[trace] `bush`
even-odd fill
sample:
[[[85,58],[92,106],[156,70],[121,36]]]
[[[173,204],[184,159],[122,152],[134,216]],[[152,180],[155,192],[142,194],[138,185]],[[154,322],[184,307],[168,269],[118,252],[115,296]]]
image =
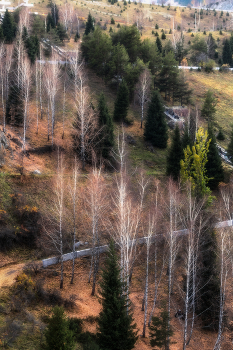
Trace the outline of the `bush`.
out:
[[[219,140],[225,140],[225,136],[221,128],[220,128],[216,138]]]
[[[216,66],[215,61],[210,59],[209,61],[208,59],[208,61],[204,63],[204,68],[207,73],[213,72],[213,71],[215,67]]]
[[[111,19],[111,24],[114,25],[115,23],[115,21],[113,17]]]
[[[77,342],[79,341],[80,334],[82,333],[83,323],[82,319],[78,318],[70,318],[68,321],[69,329],[74,333],[74,337]]]

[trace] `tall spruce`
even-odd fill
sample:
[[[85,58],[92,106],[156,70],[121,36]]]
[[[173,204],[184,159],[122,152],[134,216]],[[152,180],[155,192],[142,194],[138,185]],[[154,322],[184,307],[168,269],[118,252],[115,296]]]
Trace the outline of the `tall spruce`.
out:
[[[119,87],[116,100],[115,102],[114,111],[113,117],[114,121],[119,122],[124,122],[126,121],[129,104],[129,91],[126,82],[123,80]]]
[[[156,42],[157,47],[159,52],[162,53],[162,45],[161,41],[159,37],[157,37]]]
[[[166,309],[166,305],[163,305],[163,309],[160,314],[160,317],[156,316],[152,317],[152,325],[149,327],[150,331],[150,335],[151,341],[150,339],[150,344],[152,347],[157,346],[155,347],[167,349],[167,339],[172,336],[174,332],[173,332],[172,328],[168,329],[168,325],[169,315],[167,310]]]
[[[224,181],[224,174],[220,155],[219,154],[216,143],[216,139],[211,126],[208,129],[208,139],[211,140],[209,146],[208,155],[207,153],[206,174],[209,179],[208,182],[208,187],[212,190],[216,189],[218,187],[219,183]]]
[[[227,154],[230,160],[233,161],[233,124],[232,127],[230,139],[230,142],[227,149]]]
[[[99,98],[98,108],[99,116],[100,139],[100,146],[101,154],[103,158],[108,158],[109,156],[110,151],[114,144],[114,130],[113,121],[111,116],[109,113],[105,96],[102,92]]]
[[[167,167],[166,172],[168,176],[172,176],[174,180],[178,180],[180,173],[180,162],[183,157],[183,150],[180,136],[180,132],[178,124],[176,124],[173,135],[172,140],[171,147],[170,147],[167,159]]]
[[[64,310],[62,307],[55,306],[53,310],[53,314],[49,320],[47,329],[45,331],[45,337],[46,343],[44,347],[45,350],[73,350],[75,345],[74,340],[74,335],[73,331],[69,330],[69,323],[65,315]]]
[[[224,43],[222,55],[222,59],[224,64],[230,64],[228,65],[232,66],[232,54],[230,42],[227,38]]]
[[[86,23],[85,32],[84,34],[87,35],[92,31],[94,31],[94,19],[89,12],[88,18]]]
[[[136,326],[133,322],[132,314],[130,310],[128,296],[123,293],[124,289],[124,285],[121,280],[120,274],[120,270],[117,257],[115,250],[113,241],[110,242],[109,250],[105,264],[105,268],[102,273],[102,279],[100,283],[100,293],[102,298],[101,301],[103,308],[99,315],[97,329],[98,329],[97,336],[98,342],[101,350],[128,350],[133,349],[137,338],[137,334],[135,330]]]
[[[197,297],[197,313],[200,314],[204,327],[208,329],[216,330],[218,329],[219,311],[220,280],[219,277],[218,265],[217,246],[217,238],[216,234],[212,228],[206,227],[205,228],[201,237],[201,254],[199,260],[199,274],[200,278],[199,282],[200,288]]]
[[[214,117],[216,111],[216,107],[215,109],[217,103],[216,99],[214,96],[212,91],[210,90],[208,90],[205,96],[205,98],[203,106],[201,112],[201,116],[207,119],[209,127],[213,123]]]
[[[154,91],[152,95],[151,100],[149,104],[147,112],[147,116],[145,124],[144,136],[145,140],[149,142],[154,146],[160,148],[166,148],[168,139],[167,126],[165,119],[164,108],[158,91]]]
[[[8,9],[7,9],[4,15],[3,22],[2,20],[2,25],[3,35],[6,42],[7,43],[12,43],[13,40],[15,36],[16,27],[14,21],[13,16],[9,13]]]

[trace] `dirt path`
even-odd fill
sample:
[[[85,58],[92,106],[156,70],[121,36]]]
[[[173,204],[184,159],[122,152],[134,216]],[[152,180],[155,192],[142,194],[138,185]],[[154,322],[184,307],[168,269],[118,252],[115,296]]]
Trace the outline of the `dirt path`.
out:
[[[21,263],[13,265],[6,267],[4,267],[0,268],[0,289],[3,287],[8,287],[12,285],[15,281],[15,278],[23,268],[25,265],[25,263]]]

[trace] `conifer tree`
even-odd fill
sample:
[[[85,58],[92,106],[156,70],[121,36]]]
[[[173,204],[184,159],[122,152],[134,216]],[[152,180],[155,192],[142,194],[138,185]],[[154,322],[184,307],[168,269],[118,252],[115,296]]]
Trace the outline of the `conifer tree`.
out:
[[[109,113],[108,108],[106,102],[105,96],[102,92],[99,98],[98,108],[99,114],[99,126],[101,131],[100,132],[100,142],[101,154],[104,158],[108,158],[109,156],[110,149],[113,147],[114,143],[114,130],[112,118],[110,114]]]
[[[159,94],[158,91],[154,91],[149,104],[147,112],[147,116],[145,125],[144,136],[145,140],[150,142],[153,146],[160,148],[166,148],[167,144],[168,137],[167,130],[167,123],[166,125],[164,110],[162,102]]]
[[[102,299],[101,301],[103,308],[99,316],[97,330],[98,328],[97,338],[101,350],[129,350],[134,348],[134,345],[137,339],[137,335],[135,329],[137,324],[133,324],[133,320],[129,305],[128,296],[123,293],[124,289],[124,285],[121,280],[120,275],[120,269],[118,263],[113,241],[110,242],[108,255],[105,264],[105,268],[102,273],[102,280],[100,284],[101,290],[100,292]]]
[[[157,37],[156,42],[157,47],[159,52],[162,53],[162,45],[161,41],[159,37]]]
[[[208,90],[206,94],[205,99],[201,112],[201,116],[207,119],[208,123],[209,127],[213,121],[216,110],[216,103],[217,103],[212,91],[210,90]]]
[[[46,338],[45,350],[70,350],[74,349],[74,335],[73,331],[69,330],[69,323],[65,316],[63,307],[54,306],[53,313],[49,321],[47,329],[45,331],[45,340]]]
[[[150,339],[150,344],[153,348],[155,346],[157,347],[166,349],[167,347],[167,341],[168,335],[170,338],[173,334],[173,331],[171,327],[168,331],[168,320],[169,316],[168,312],[165,308],[164,304],[162,312],[160,313],[160,317],[152,317],[152,325],[149,327],[150,331],[150,335],[151,341]]]
[[[184,132],[181,143],[182,143],[182,148],[183,150],[187,148],[187,146],[191,146],[190,147],[192,146],[192,142],[189,134],[189,131],[187,123],[186,122]],[[184,153],[183,156],[184,158]]]
[[[114,111],[113,117],[114,121],[121,122],[125,122],[126,120],[129,104],[129,91],[126,82],[123,80],[119,87],[116,100],[115,102]]]
[[[230,43],[228,39],[226,39],[224,43],[222,55],[222,59],[224,64],[229,64],[231,67],[232,63],[232,54],[231,47]]]
[[[94,31],[94,19],[91,15],[89,11],[89,13],[88,18],[86,23],[85,32],[84,34],[87,35],[92,31]]]
[[[212,228],[206,228],[201,238],[201,255],[199,259],[201,263],[199,274],[200,277],[199,284],[201,287],[197,296],[197,313],[201,315],[202,322],[205,327],[214,330],[218,330],[219,308],[220,283],[218,267],[217,244],[217,238],[216,234]]]
[[[7,8],[2,22],[2,27],[4,38],[7,44],[8,43],[12,43],[13,40],[15,36],[15,24],[13,18],[13,17],[9,12]]]
[[[170,147],[167,159],[167,168],[166,172],[168,176],[172,176],[174,180],[178,180],[180,173],[180,162],[183,157],[183,150],[181,141],[179,128],[177,123],[173,134],[171,147]]]
[[[227,154],[230,160],[233,161],[233,124],[232,127],[230,139],[230,142],[227,149]]]
[[[208,181],[208,187],[212,190],[216,189],[217,188],[219,183],[224,181],[224,174],[220,155],[219,154],[216,144],[216,140],[211,125],[208,129],[208,139],[211,140],[209,144],[209,148],[207,156],[206,170],[206,174],[209,180]]]

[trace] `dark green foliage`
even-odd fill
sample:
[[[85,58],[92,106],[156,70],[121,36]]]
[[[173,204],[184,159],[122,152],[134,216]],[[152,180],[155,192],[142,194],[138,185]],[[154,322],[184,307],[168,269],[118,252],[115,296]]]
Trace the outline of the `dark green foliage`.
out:
[[[162,44],[160,39],[157,35],[156,42],[156,44],[159,52],[162,53]]]
[[[46,341],[45,348],[47,350],[70,350],[74,349],[74,333],[69,328],[69,322],[66,317],[64,311],[65,310],[61,307],[55,306],[53,310],[53,313],[49,321],[47,329],[45,331],[45,337]]]
[[[191,102],[190,101],[192,93],[192,90],[190,89],[189,88],[188,82],[186,80],[185,75],[183,71],[180,71],[178,76],[177,78],[176,87],[174,87],[173,98],[173,100],[178,100],[181,106],[182,105],[184,104],[187,105]]]
[[[77,42],[80,37],[80,34],[78,30],[75,35],[74,41]]]
[[[149,142],[154,146],[160,148],[166,148],[167,144],[168,137],[167,130],[167,125],[165,119],[164,108],[159,94],[158,91],[154,91],[150,102],[148,107],[146,121],[145,125],[144,136],[145,140]]]
[[[140,34],[136,26],[121,26],[118,32],[113,32],[111,35],[113,45],[117,45],[118,43],[124,46],[129,56],[130,62],[134,63],[139,55],[141,42],[140,39]]]
[[[22,38],[25,43],[28,38],[28,32],[26,27],[24,25],[23,29]]]
[[[113,53],[111,57],[112,45],[111,40],[107,34],[103,33],[103,31],[97,26],[94,31],[89,33],[89,34],[84,36],[82,42],[81,47],[83,55],[86,61],[92,69],[94,69],[97,75],[101,75],[105,76],[110,74],[111,67],[108,66],[112,63],[109,63],[110,57],[113,61],[114,57],[115,57]],[[114,70],[114,74],[116,74],[115,72]]]
[[[110,114],[109,113],[106,101],[105,96],[102,92],[99,98],[98,108],[99,116],[100,137],[100,146],[101,154],[104,158],[108,158],[109,157],[109,153],[114,144],[114,128],[112,118]]]
[[[61,42],[63,42],[66,38],[67,40],[68,36],[66,32],[65,26],[63,24],[59,23],[58,24],[56,30],[56,32]]]
[[[166,40],[166,34],[163,32],[161,36],[161,38],[162,40]]]
[[[173,134],[171,147],[170,147],[167,159],[167,166],[166,173],[168,176],[172,176],[174,180],[178,180],[180,173],[180,162],[183,157],[183,150],[180,135],[180,131],[178,126],[177,123]]]
[[[159,29],[159,28],[158,24],[155,24],[155,29]]]
[[[4,36],[2,27],[0,24],[0,41],[1,43],[4,39]]]
[[[6,120],[7,124],[12,123],[16,125],[22,125],[23,119],[23,102],[21,94],[21,88],[16,85],[11,85],[9,91],[8,99],[6,105]]]
[[[218,330],[219,308],[220,284],[218,268],[217,245],[217,239],[216,234],[213,229],[206,228],[206,229],[202,236],[201,241],[201,247],[202,247],[200,259],[200,264],[201,264],[199,272],[200,279],[199,284],[201,287],[199,294],[197,309],[197,313],[201,315],[201,317],[204,327],[211,329]]]
[[[94,31],[94,19],[89,12],[88,18],[86,23],[85,32],[84,34],[87,35],[92,31]]]
[[[176,42],[175,51],[175,58],[179,63],[180,64],[183,59],[186,55],[188,51],[188,50],[184,48],[184,36],[182,32],[181,33],[180,39]]]
[[[221,128],[220,128],[216,138],[219,140],[225,140],[225,136]]]
[[[129,93],[128,88],[124,80],[123,80],[119,87],[115,103],[114,108],[114,113],[113,115],[114,121],[121,122],[126,122],[126,120],[129,104]]]
[[[206,94],[205,99],[201,112],[201,116],[207,119],[209,125],[213,122],[215,113],[216,111],[216,106],[217,102],[214,96],[212,91],[210,90],[208,90]]]
[[[232,54],[233,52],[233,33],[231,33],[231,36],[229,40]]]
[[[211,33],[210,33],[207,40],[208,53],[208,57],[211,59],[214,59],[215,57],[215,51],[217,47],[217,46],[216,42]]]
[[[83,323],[82,319],[76,318],[71,318],[68,320],[68,324],[69,330],[71,330],[73,332],[75,340],[78,342],[80,338],[81,332],[82,334],[82,330],[83,326],[82,328]]]
[[[51,13],[54,23],[55,27],[58,25],[59,19],[59,11],[57,5],[52,1],[50,1]]]
[[[187,122],[185,125],[184,133],[182,139],[182,148],[183,150],[187,148],[187,146],[191,146],[190,147],[192,146],[192,142],[188,128]]]
[[[34,19],[32,26],[32,34],[35,35],[36,35],[41,38],[42,37],[44,36],[45,32],[45,27],[44,20],[38,15],[36,15],[33,17]]]
[[[115,21],[113,17],[111,19],[111,24],[113,24],[114,26],[115,22]]]
[[[2,20],[2,25],[3,35],[6,42],[7,43],[12,43],[13,39],[15,38],[16,30],[16,26],[14,22],[13,16],[8,11],[8,9],[7,9],[4,15],[3,22]]]
[[[232,54],[230,42],[227,38],[224,43],[223,49],[222,58],[224,64],[229,64],[231,67],[232,63]]]
[[[102,273],[102,279],[100,283],[100,292],[102,299],[101,301],[103,308],[99,316],[97,330],[98,328],[97,337],[101,350],[128,350],[133,349],[137,339],[137,335],[135,330],[136,326],[133,322],[132,314],[130,310],[130,305],[128,297],[125,293],[121,294],[124,289],[124,285],[121,281],[120,274],[120,269],[118,263],[113,241],[110,242],[108,255],[105,264],[105,268]],[[129,308],[127,313],[127,303]]]
[[[36,59],[36,57],[39,57],[40,44],[37,35],[33,35],[29,37],[26,40],[25,44],[29,58],[32,64],[33,63],[34,63]]]
[[[230,142],[228,146],[227,151],[228,156],[232,162],[233,160],[233,125],[232,127],[230,139]]]
[[[171,96],[174,100],[174,92],[177,90],[178,86],[178,81],[179,71],[177,61],[175,60],[174,53],[169,51],[165,57],[164,56],[162,68],[159,74],[158,85],[160,91],[165,93],[165,100],[169,99],[170,101]]]
[[[219,154],[216,144],[216,140],[211,126],[208,129],[208,139],[212,139],[209,145],[209,150],[207,155],[206,172],[207,177],[209,178],[208,183],[208,187],[212,190],[216,189],[218,187],[219,183],[224,181],[224,174],[220,155]]]
[[[54,30],[55,26],[55,23],[53,18],[51,14],[52,13],[48,13],[46,20],[47,30],[48,33],[51,29],[52,27]]]
[[[169,331],[168,328],[168,324],[169,316],[168,312],[165,308],[165,306],[164,305],[163,310],[160,314],[160,317],[152,317],[152,324],[149,328],[150,330],[150,335],[151,341],[150,339],[150,344],[152,347],[156,346],[157,347],[166,349],[167,347],[167,343],[168,335],[170,338],[173,334],[173,331],[171,327],[171,325]]]
[[[142,42],[141,47],[141,52],[140,56],[145,64],[148,64],[148,68],[150,69],[152,75],[155,75],[160,70],[162,62],[162,59],[161,54],[158,49],[156,44],[148,39],[146,39]]]

